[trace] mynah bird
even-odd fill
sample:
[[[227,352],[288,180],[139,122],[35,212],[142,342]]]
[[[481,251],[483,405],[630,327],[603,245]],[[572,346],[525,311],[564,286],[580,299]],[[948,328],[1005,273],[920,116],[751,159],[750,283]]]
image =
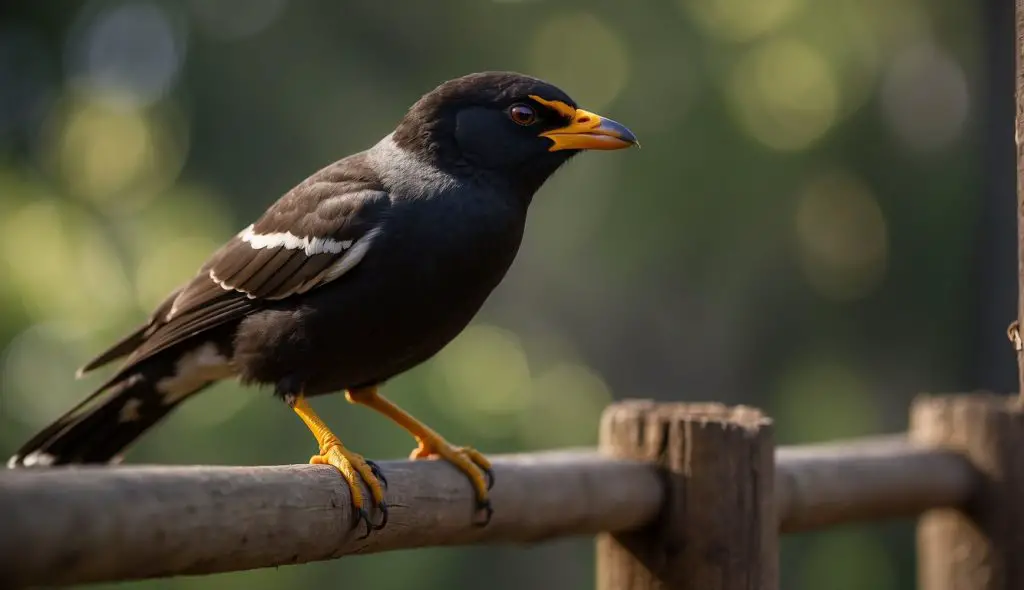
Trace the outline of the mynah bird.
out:
[[[274,202],[257,220],[223,244],[188,281],[169,294],[142,325],[79,370],[80,375],[122,358],[122,367],[96,391],[25,443],[9,461],[9,467],[101,463],[118,460],[125,449],[178,405],[221,379],[235,378],[245,385],[268,386],[305,422],[317,441],[318,451],[309,462],[336,467],[350,488],[351,501],[367,533],[386,524],[385,479],[378,466],[345,446],[312,409],[307,398],[343,391],[348,401],[379,411],[413,436],[417,444],[411,459],[441,458],[465,473],[475,490],[476,509],[490,519],[489,489],[493,481],[489,461],[474,448],[455,446],[379,393],[380,385],[436,355],[467,326],[506,273],[519,250],[532,197],[555,171],[582,150],[613,150],[637,145],[635,136],[622,124],[580,108],[564,91],[540,79],[509,72],[483,72],[444,82],[417,101],[389,134],[367,150],[352,154],[319,170]],[[374,523],[368,507],[381,515]]]

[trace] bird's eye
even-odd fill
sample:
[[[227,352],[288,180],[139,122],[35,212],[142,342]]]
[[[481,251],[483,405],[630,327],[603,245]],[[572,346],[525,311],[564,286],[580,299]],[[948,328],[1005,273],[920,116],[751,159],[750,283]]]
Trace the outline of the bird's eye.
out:
[[[533,108],[524,104],[514,104],[509,110],[509,116],[517,125],[527,126],[533,124],[536,120],[536,114]]]

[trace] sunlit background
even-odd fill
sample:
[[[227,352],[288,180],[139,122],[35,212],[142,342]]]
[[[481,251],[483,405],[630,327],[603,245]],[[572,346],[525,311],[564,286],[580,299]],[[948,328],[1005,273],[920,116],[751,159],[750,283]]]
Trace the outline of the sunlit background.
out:
[[[349,153],[366,148],[390,131],[407,106],[444,79],[483,69],[512,69],[547,78],[587,107],[627,124],[643,141],[642,151],[585,154],[549,182],[534,202],[525,243],[511,273],[470,329],[431,362],[388,384],[388,393],[451,439],[492,453],[595,444],[600,410],[614,399],[709,400],[760,405],[775,418],[780,443],[801,443],[904,430],[909,400],[918,392],[1013,387],[1013,360],[1003,332],[1014,311],[1012,81],[1012,3],[941,0],[765,0],[344,2],[268,0],[69,1],[3,3],[0,22],[0,455],[7,456],[22,440],[90,391],[103,377],[74,381],[74,369],[136,323],[216,247],[307,174]],[[118,588],[334,588],[472,588],[591,588],[594,574],[592,540],[576,539],[529,548],[465,548],[409,551],[261,571],[123,585]],[[274,398],[225,383],[189,402],[132,450],[131,463],[294,464],[310,456],[312,440],[301,423]],[[791,589],[911,589],[915,578],[912,524],[895,522],[785,538],[782,586]],[[350,406],[339,396],[316,404],[349,445],[375,459],[406,456],[411,440],[379,416]]]

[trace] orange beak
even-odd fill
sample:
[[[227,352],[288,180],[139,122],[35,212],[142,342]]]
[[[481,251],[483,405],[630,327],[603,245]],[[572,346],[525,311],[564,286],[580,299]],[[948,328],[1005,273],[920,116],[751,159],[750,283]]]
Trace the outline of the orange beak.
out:
[[[553,144],[548,151],[556,151],[568,149],[589,150],[614,150],[639,145],[636,136],[625,126],[615,121],[582,109],[576,109],[559,101],[547,101],[538,97],[530,96],[534,99],[570,116],[572,121],[566,126],[541,133],[540,136],[550,138]]]

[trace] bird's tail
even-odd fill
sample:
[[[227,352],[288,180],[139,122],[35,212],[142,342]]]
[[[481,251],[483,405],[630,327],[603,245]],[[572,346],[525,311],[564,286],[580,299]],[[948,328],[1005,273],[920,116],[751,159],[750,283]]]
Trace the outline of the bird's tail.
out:
[[[142,434],[154,426],[172,411],[181,401],[212,384],[216,380],[207,367],[197,365],[194,360],[199,357],[186,355],[179,359],[159,358],[151,359],[127,374],[119,374],[88,398],[46,427],[27,442],[8,460],[8,467],[22,467],[111,462]]]

